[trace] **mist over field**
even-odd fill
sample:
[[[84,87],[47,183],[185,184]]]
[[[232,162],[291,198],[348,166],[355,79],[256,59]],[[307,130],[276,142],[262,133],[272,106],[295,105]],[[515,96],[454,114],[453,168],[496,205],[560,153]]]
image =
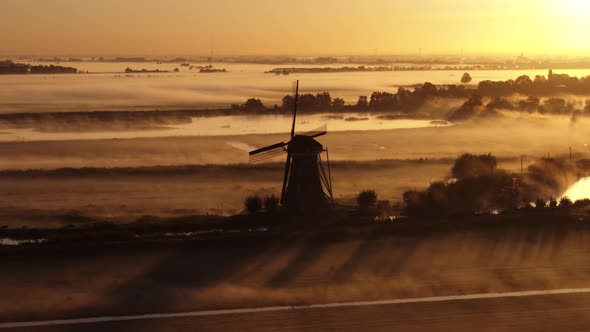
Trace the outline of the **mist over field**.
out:
[[[233,103],[240,103],[249,98],[259,98],[268,105],[281,104],[281,97],[291,93],[292,80],[301,79],[301,93],[329,91],[335,97],[343,98],[347,103],[354,104],[360,95],[370,95],[372,91],[395,91],[398,87],[430,82],[434,84],[458,84],[464,71],[422,71],[298,74],[286,76],[267,75],[263,72],[272,68],[268,65],[250,64],[235,64],[213,63],[214,67],[228,69],[227,73],[204,74],[188,70],[178,64],[122,63],[111,64],[67,62],[59,65],[78,67],[82,70],[90,70],[90,74],[22,76],[16,75],[3,76],[0,82],[0,113],[117,110],[155,110],[218,108],[227,108]],[[497,70],[493,71],[472,71],[473,83],[485,80],[501,80],[512,79],[521,75],[546,75],[546,70]],[[180,68],[180,72],[137,74],[124,74],[126,67],[168,70]],[[590,70],[565,70],[561,72],[575,76],[582,77],[590,74]]]
[[[272,164],[249,164],[247,151],[286,139],[287,134],[250,135],[236,136],[156,137],[152,138],[81,140],[0,143],[0,153],[11,156],[0,161],[0,185],[5,189],[0,196],[2,206],[0,224],[14,224],[14,216],[21,215],[18,224],[39,225],[65,225],[59,216],[73,211],[94,218],[129,221],[144,215],[167,217],[191,214],[234,214],[243,210],[243,198],[251,194],[266,195],[279,195],[284,156],[269,160]],[[573,124],[568,116],[516,116],[508,112],[504,117],[482,121],[470,121],[448,127],[338,132],[331,132],[318,140],[330,149],[335,197],[342,203],[355,204],[354,197],[366,188],[377,190],[380,199],[401,202],[404,191],[425,189],[432,182],[449,178],[454,159],[462,153],[486,154],[491,152],[499,158],[499,168],[520,173],[520,157],[524,155],[524,169],[549,154],[554,157],[567,156],[570,145],[578,160],[589,156],[587,133],[590,129],[590,122],[583,118]],[[58,216],[38,221],[37,214]],[[548,191],[555,196],[561,194]]]

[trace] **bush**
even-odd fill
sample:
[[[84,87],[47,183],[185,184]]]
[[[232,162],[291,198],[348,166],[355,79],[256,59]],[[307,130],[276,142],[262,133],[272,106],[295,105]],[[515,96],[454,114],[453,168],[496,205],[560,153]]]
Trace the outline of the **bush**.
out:
[[[573,207],[578,208],[580,208],[590,206],[590,199],[582,199],[574,202]]]
[[[360,193],[357,197],[357,202],[359,206],[362,211],[367,211],[370,207],[375,205],[377,201],[377,195],[375,191],[373,190],[365,190]]]
[[[376,205],[377,209],[381,212],[387,212],[391,210],[391,202],[388,200],[379,200]]]
[[[476,177],[484,175],[491,175],[497,167],[497,159],[490,154],[484,155],[464,154],[456,159],[451,171],[454,178],[461,179],[471,177]]]
[[[464,73],[461,79],[461,83],[467,84],[472,82],[472,78],[470,74],[466,72],[467,73]]]
[[[246,198],[244,202],[245,207],[247,211],[251,214],[257,214],[262,208],[262,200],[259,196],[255,195],[251,195]]]
[[[541,209],[541,210],[545,208],[547,204],[546,205],[546,201],[540,198],[538,198],[535,202],[535,206],[537,209]]]
[[[279,200],[276,196],[272,195],[270,196],[266,196],[264,199],[264,207],[266,211],[272,213],[277,211],[279,207]]]
[[[571,208],[573,204],[570,198],[566,196],[565,196],[561,198],[559,202],[559,207],[562,208],[566,209]]]
[[[243,106],[243,107],[245,110],[254,111],[258,111],[264,109],[264,105],[260,99],[252,98],[251,98],[247,100]]]

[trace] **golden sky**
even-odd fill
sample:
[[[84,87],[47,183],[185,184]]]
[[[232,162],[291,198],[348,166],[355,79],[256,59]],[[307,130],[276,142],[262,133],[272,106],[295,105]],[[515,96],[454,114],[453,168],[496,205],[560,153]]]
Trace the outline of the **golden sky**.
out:
[[[318,55],[389,54],[418,53],[421,49],[423,54],[458,54],[462,50],[467,54],[552,54],[590,55],[590,0],[330,0],[300,0],[296,1],[276,0],[0,0],[0,55],[206,55],[212,51],[217,55],[249,55],[253,54]]]

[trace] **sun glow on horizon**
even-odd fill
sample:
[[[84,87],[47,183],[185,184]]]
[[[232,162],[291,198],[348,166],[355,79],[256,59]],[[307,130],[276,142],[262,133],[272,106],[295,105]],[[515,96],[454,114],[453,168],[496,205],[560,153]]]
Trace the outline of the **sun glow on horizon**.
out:
[[[199,0],[130,0],[126,1],[108,0],[97,1],[89,0],[22,0],[4,3],[0,14],[0,55],[204,55],[213,52],[218,55],[284,55],[361,54],[365,55],[410,53],[435,54],[544,54],[590,55],[585,36],[590,29],[590,0],[496,0],[492,2],[425,0],[410,4],[402,1],[386,0],[323,0],[300,0],[295,11],[292,2],[285,0],[260,0],[249,2],[238,0],[203,1]]]
[[[568,197],[574,202],[578,200],[585,199],[590,199],[590,177],[586,177],[581,179],[577,182],[570,186],[562,196],[563,197]]]

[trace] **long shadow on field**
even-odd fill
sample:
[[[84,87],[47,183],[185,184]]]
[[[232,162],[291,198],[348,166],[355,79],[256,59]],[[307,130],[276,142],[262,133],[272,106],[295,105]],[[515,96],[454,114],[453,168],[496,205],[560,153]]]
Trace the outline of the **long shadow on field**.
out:
[[[373,235],[362,242],[362,243],[347,260],[347,261],[338,268],[334,274],[332,279],[336,282],[345,282],[351,280],[355,273],[359,271],[363,265],[366,269],[367,262],[377,254],[379,249],[379,242]]]
[[[267,286],[276,288],[288,285],[300,275],[309,267],[318,260],[327,249],[328,244],[319,244],[312,238],[283,269],[272,276],[267,283]]]
[[[414,238],[407,239],[401,239],[397,238],[393,244],[390,252],[383,252],[379,255],[375,265],[376,269],[376,275],[383,277],[388,277],[394,275],[399,275],[405,271],[408,264],[414,260],[414,256],[418,247],[423,240]]]
[[[114,315],[131,315],[185,311],[197,310],[199,304],[189,300],[183,299],[183,290],[194,292],[223,282],[243,269],[270,249],[271,246],[241,244],[237,246],[230,244],[225,245],[220,249],[203,247],[193,243],[180,244],[163,260],[155,263],[150,270],[134,279],[128,280],[103,296],[109,301],[105,304],[82,308],[68,314],[68,317],[90,317]],[[132,326],[144,331],[151,321],[135,321]],[[67,327],[61,331],[78,331],[85,326],[73,326]]]

